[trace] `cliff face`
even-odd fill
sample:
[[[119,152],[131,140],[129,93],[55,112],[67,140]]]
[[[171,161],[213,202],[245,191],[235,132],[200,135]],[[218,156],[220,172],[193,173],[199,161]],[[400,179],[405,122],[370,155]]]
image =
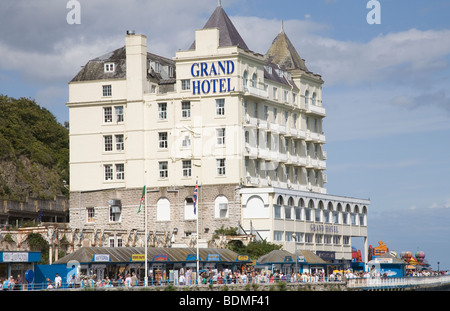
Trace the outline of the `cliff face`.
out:
[[[57,122],[55,117],[47,110],[39,106],[32,100],[23,98],[15,99],[0,95],[0,199],[24,200],[28,197],[43,199],[52,199],[57,195],[68,195],[65,182],[69,180],[69,136],[68,129]]]

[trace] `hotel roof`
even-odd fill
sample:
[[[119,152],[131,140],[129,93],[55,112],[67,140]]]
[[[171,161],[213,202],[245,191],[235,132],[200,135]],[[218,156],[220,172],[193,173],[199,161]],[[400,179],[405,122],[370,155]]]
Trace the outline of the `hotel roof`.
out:
[[[228,16],[220,4],[219,4],[203,28],[203,29],[218,28],[219,30],[219,47],[223,47],[236,46],[245,50],[249,50],[249,49],[237,30]],[[191,44],[190,50],[195,49],[195,41]]]

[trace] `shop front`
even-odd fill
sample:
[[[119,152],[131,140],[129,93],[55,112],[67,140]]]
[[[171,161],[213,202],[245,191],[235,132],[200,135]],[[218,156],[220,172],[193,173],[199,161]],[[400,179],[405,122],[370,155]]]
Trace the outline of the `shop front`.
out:
[[[10,251],[0,251],[0,279],[3,280],[12,276],[16,280],[20,276],[24,281],[27,271],[35,271],[35,265],[40,262],[41,258],[41,252],[32,252]]]

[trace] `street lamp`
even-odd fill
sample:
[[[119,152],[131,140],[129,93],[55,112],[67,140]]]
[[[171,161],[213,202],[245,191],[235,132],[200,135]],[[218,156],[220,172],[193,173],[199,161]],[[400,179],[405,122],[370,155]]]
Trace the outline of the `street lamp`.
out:
[[[440,274],[439,267],[440,262],[439,261],[437,262],[438,266],[438,276]]]
[[[296,232],[292,233],[292,237],[294,242],[294,248],[295,264],[295,273],[298,273],[298,257],[296,253],[296,233],[294,233]]]

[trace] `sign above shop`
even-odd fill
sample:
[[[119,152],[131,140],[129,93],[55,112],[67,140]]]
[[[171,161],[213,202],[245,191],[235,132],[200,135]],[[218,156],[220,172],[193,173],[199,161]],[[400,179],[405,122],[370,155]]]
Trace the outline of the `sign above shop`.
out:
[[[92,261],[97,262],[109,262],[110,260],[110,255],[108,254],[94,254]]]

